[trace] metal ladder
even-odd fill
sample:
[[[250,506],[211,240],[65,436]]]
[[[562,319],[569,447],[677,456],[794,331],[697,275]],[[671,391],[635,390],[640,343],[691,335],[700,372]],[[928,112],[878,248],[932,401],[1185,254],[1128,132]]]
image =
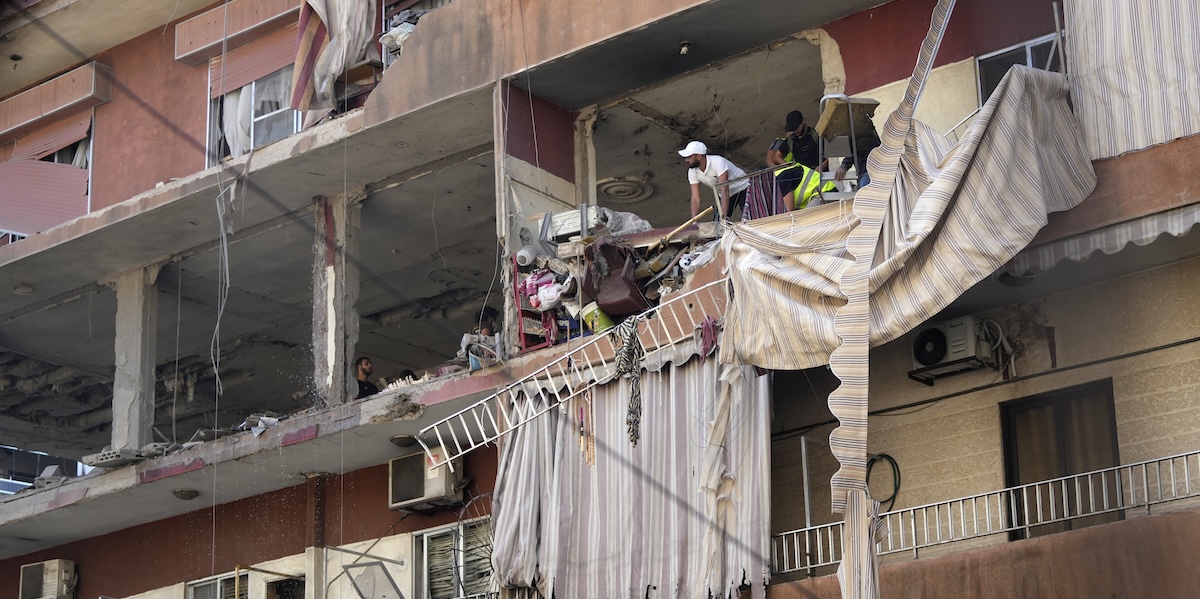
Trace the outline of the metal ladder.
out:
[[[616,372],[616,357],[621,341],[615,338],[615,327],[591,337],[580,346],[551,361],[532,373],[500,389],[496,393],[421,430],[417,438],[433,466],[450,465],[470,451],[493,442],[556,407],[599,385],[607,383]],[[724,314],[727,298],[725,287],[729,279],[722,278],[669,299],[637,316],[639,337],[647,354],[694,338],[694,331],[708,318],[716,319]],[[435,452],[425,439],[435,439],[441,451]]]

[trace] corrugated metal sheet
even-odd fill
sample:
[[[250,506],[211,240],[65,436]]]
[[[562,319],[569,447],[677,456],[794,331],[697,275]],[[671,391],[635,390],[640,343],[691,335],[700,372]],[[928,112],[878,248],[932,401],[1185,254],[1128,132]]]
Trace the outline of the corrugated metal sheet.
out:
[[[48,229],[87,213],[87,202],[88,170],[69,165],[46,162],[38,160],[11,160],[0,164],[0,230],[11,231],[27,235]]]
[[[225,4],[180,23],[176,27],[175,49],[176,59],[187,64],[197,65],[223,52],[222,40],[228,37],[224,50],[237,48],[296,20],[295,16],[302,0],[232,0]]]
[[[14,160],[29,159],[40,159],[85,138],[91,125],[91,112],[87,111],[59,121],[49,126],[18,139],[15,143],[10,158]]]
[[[210,97],[215,97],[230,92],[289,65],[295,61],[298,41],[298,25],[294,23],[289,26],[264,36],[227,53],[224,61],[220,55],[210,59]]]
[[[111,68],[98,62],[91,62],[42,84],[0,102],[0,144],[27,134],[64,115],[107,102],[111,97]]]

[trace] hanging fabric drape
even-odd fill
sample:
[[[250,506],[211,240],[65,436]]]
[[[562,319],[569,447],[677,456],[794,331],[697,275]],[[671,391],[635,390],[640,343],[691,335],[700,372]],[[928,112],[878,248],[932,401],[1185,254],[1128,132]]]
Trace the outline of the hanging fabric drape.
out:
[[[365,0],[306,0],[301,7],[298,43],[295,58],[296,69],[293,75],[292,108],[306,112],[303,126],[308,127],[320,120],[334,107],[335,93],[334,83],[350,66],[365,59],[373,48],[376,4]]]
[[[743,581],[751,585],[754,597],[763,597],[769,571],[768,550],[770,515],[770,406],[768,377],[756,377],[752,368],[723,365],[714,360],[693,359],[685,364],[664,366],[659,372],[643,372],[641,436],[636,446],[627,441],[626,414],[631,387],[622,379],[594,389],[589,400],[574,400],[564,409],[555,409],[513,432],[501,449],[493,510],[495,575],[508,597],[521,588],[536,588],[542,595],[588,599],[643,598],[652,587],[651,597],[702,599],[736,594]]]
[[[1200,18],[1200,4],[1193,0],[1067,0],[1064,9],[1071,50],[1066,55],[1070,70],[1072,95],[1091,157],[1099,160],[1200,133]]]
[[[833,511],[845,511],[844,556],[839,572],[844,598],[877,598],[878,582],[872,532],[876,503],[871,501],[865,485],[868,394],[869,348],[896,338],[937,313],[974,284],[994,272],[1030,242],[1051,212],[1073,208],[1090,193],[1096,182],[1077,123],[1067,103],[1067,81],[1062,75],[1015,66],[989,99],[960,142],[953,143],[912,118],[954,4],[953,0],[939,0],[903,101],[882,127],[881,145],[867,159],[871,182],[847,205],[826,205],[733,226],[722,242],[734,290],[721,349],[722,361],[782,369],[801,369],[828,363],[842,383],[827,400],[840,425],[830,435],[830,447],[840,465],[831,480]]]

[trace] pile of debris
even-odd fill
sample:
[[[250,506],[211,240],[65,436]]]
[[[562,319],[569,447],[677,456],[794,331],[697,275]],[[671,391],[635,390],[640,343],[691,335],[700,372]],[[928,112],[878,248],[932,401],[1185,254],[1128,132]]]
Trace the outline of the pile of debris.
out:
[[[680,288],[690,273],[713,260],[716,244],[716,223],[708,222],[697,225],[694,219],[672,230],[651,228],[646,221],[631,213],[614,212],[606,208],[592,208],[595,218],[578,226],[579,216],[567,227],[555,227],[553,221],[563,215],[547,215],[543,221],[542,234],[539,239],[526,245],[515,256],[514,298],[518,305],[519,320],[516,326],[520,350],[526,351],[547,347],[570,339],[605,331],[625,318],[651,308],[665,295]],[[575,237],[568,236],[571,226],[578,233]],[[569,232],[564,240],[563,228]],[[567,215],[580,215],[574,210]]]

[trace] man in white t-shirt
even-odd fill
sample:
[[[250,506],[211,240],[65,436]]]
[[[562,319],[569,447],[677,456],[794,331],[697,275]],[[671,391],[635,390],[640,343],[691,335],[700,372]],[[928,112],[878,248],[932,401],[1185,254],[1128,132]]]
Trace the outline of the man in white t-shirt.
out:
[[[731,219],[734,208],[741,208],[744,204],[748,181],[743,179],[727,185],[719,185],[729,180],[738,179],[745,176],[744,170],[723,157],[716,155],[708,155],[708,148],[702,141],[691,141],[684,149],[679,151],[680,156],[684,157],[689,168],[688,179],[691,186],[691,213],[694,218],[701,210],[700,184],[702,183],[712,188],[719,199],[722,216]]]

